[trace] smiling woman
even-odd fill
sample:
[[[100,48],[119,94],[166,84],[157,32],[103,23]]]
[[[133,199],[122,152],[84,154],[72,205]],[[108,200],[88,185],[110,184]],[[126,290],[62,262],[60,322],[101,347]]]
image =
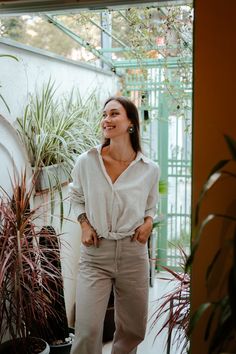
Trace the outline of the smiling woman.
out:
[[[113,183],[130,164],[135,158],[137,153],[134,149],[132,145],[130,145],[130,134],[134,134],[134,125],[128,117],[125,109],[120,102],[113,99],[109,99],[104,108],[102,123],[101,123],[104,136],[105,139],[109,145],[105,146],[102,150],[102,155],[104,164],[107,172]],[[122,150],[116,148],[116,142],[119,144],[120,139],[122,139],[123,152]],[[110,145],[111,138],[113,143]],[[124,98],[120,98],[121,101],[125,99]]]
[[[128,118],[126,112],[124,108],[118,101],[114,100],[110,100],[106,105],[104,109],[102,124],[103,131],[106,138],[109,138],[109,132],[115,129],[115,135],[119,134],[119,130],[121,134],[125,131],[126,135],[129,133],[129,129],[131,129],[131,133],[133,128],[131,121]],[[108,137],[107,135],[108,132]]]
[[[113,289],[115,301],[115,324],[116,328],[113,343],[113,352],[119,352],[136,353],[138,344],[143,341],[145,335],[147,316],[149,273],[149,266],[147,242],[152,230],[154,216],[156,209],[159,173],[159,169],[157,165],[141,153],[138,112],[134,103],[125,97],[111,97],[105,102],[101,124],[104,137],[104,143],[79,156],[72,173],[73,181],[71,185],[71,202],[82,228],[82,242],[76,311],[75,341],[72,347],[72,354],[80,352],[84,354],[102,353],[102,334],[103,322],[111,290]],[[143,189],[139,188],[142,182]]]

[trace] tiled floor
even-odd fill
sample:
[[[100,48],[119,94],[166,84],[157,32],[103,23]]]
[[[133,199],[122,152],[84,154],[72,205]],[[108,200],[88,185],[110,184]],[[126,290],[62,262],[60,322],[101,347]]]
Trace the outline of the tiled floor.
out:
[[[170,281],[161,279],[164,277],[168,277],[168,275],[164,273],[159,273],[154,282],[154,287],[150,288],[149,301],[149,318],[148,327],[145,340],[142,342],[138,348],[138,354],[166,354],[167,350],[165,344],[167,332],[159,334],[155,340],[155,336],[159,328],[160,330],[161,323],[158,323],[153,330],[150,331],[150,326],[152,322],[151,317],[154,311],[157,306],[157,299],[161,297],[165,293],[169,290],[172,285]],[[177,347],[177,343],[172,343],[171,348],[170,354],[181,354],[181,348]],[[111,343],[106,343],[103,348],[103,354],[111,354]]]

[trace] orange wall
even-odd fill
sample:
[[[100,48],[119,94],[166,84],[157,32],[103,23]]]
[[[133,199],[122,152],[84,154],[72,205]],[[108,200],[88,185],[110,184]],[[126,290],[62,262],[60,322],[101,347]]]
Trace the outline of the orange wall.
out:
[[[236,21],[235,17],[236,9],[236,0],[230,0],[225,3],[220,0],[195,0],[194,67],[194,118],[193,141],[193,209],[202,185],[206,179],[212,167],[217,161],[229,157],[222,135],[226,133],[236,138],[236,54]],[[192,276],[192,310],[196,309],[200,303],[206,300],[205,280],[204,276],[206,269],[219,241],[219,223],[214,223],[206,230],[193,267]],[[224,210],[228,197],[236,196],[236,191],[229,188],[225,191],[219,185],[215,190],[214,196],[210,194],[203,206],[203,213],[215,210]],[[203,339],[204,325],[206,321],[205,317],[194,333],[192,340],[192,354],[207,354],[207,346]]]

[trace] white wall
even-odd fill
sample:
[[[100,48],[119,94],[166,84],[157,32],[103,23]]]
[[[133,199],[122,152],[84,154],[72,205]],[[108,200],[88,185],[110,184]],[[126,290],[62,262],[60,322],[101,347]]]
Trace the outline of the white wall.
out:
[[[45,82],[51,77],[55,81],[58,88],[58,94],[63,94],[70,91],[73,87],[78,87],[82,95],[91,92],[92,88],[97,88],[100,94],[102,101],[110,95],[116,93],[117,89],[117,78],[113,73],[94,68],[91,65],[79,63],[64,58],[49,52],[22,45],[16,42],[1,38],[0,41],[0,54],[11,54],[18,58],[18,62],[10,58],[0,58],[0,86],[1,84],[0,92],[10,107],[11,113],[9,114],[0,100],[0,114],[11,121],[14,121],[17,117],[22,115],[28,94],[34,92],[36,88],[40,89]]]
[[[51,77],[55,82],[58,87],[58,94],[64,94],[69,91],[74,87],[78,87],[82,95],[89,94],[93,88],[98,88],[102,102],[111,94],[115,94],[118,90],[118,82],[117,78],[114,74],[97,69],[85,64],[79,64],[44,51],[26,47],[15,42],[4,39],[0,39],[0,54],[10,54],[18,57],[18,62],[9,58],[0,58],[0,91],[10,108],[11,112],[9,113],[2,102],[0,102],[0,114],[13,124],[14,120],[23,114],[24,109],[29,93],[34,93],[36,88],[40,89],[45,82]],[[73,221],[65,221],[63,228],[63,240],[64,246],[62,250],[62,264],[64,279],[66,304],[69,324],[73,326],[73,318],[75,298],[76,280],[77,271],[80,246],[80,228],[72,212],[69,213],[70,206],[68,202],[65,202],[65,215]],[[35,197],[34,201],[35,205],[43,205],[47,211],[49,198],[48,194],[43,194]],[[4,156],[0,156],[1,168],[7,168],[6,160],[4,165]],[[42,221],[42,225],[47,225],[50,221],[50,217],[46,216]],[[59,231],[59,220],[54,219],[53,226]],[[63,191],[65,197],[68,193],[68,185]],[[3,138],[1,135],[2,130],[0,126],[0,143]],[[59,209],[57,204],[56,214],[59,214]],[[12,154],[14,157],[14,150]]]

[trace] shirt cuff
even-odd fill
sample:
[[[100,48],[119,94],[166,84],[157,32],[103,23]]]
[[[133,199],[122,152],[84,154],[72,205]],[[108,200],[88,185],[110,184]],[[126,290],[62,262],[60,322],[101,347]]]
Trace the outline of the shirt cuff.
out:
[[[85,205],[83,204],[76,204],[72,203],[72,208],[76,217],[77,218],[80,214],[85,213]]]
[[[156,214],[156,209],[154,210],[150,210],[152,209],[145,211],[145,216],[143,217],[148,217],[149,216],[153,218],[153,220]]]

